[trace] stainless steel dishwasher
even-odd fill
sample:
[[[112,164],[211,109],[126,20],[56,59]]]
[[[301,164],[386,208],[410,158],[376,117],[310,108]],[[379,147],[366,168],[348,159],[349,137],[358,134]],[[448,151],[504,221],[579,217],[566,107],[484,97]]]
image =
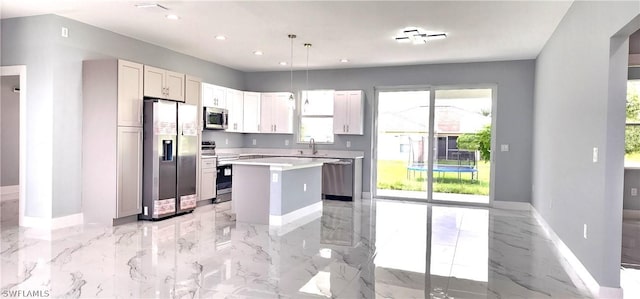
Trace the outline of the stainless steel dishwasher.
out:
[[[341,160],[323,164],[322,187],[322,192],[325,199],[347,200],[349,201],[353,200],[353,182],[354,176],[353,163],[353,159],[341,159]]]

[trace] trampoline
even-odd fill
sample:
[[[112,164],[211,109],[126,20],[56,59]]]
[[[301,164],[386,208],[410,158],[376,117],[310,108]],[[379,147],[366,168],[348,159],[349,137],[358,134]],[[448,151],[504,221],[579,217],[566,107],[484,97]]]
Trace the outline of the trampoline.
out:
[[[440,178],[444,173],[450,172],[458,174],[458,179],[461,180],[463,173],[471,173],[471,180],[477,179],[477,174],[476,176],[478,170],[472,165],[446,165],[434,164],[433,169],[434,174],[437,173]],[[428,171],[427,165],[421,164],[416,164],[407,166],[407,175],[409,179],[409,170],[413,173],[415,178],[415,173],[416,171],[420,172],[424,172]]]

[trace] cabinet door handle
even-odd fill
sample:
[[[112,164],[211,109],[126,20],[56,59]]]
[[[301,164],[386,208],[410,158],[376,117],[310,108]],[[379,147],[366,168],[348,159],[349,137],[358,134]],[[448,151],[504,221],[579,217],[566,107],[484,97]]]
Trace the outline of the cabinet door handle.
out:
[[[346,132],[346,125],[343,125],[343,132]]]
[[[277,126],[278,125],[274,124],[274,132],[278,131],[277,130]]]
[[[347,132],[349,132],[350,131],[349,126],[348,124],[347,126]]]

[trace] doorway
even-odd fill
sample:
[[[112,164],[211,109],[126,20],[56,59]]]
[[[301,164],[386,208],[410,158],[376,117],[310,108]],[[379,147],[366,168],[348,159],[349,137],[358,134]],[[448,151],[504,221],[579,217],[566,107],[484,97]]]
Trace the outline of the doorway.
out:
[[[26,82],[26,66],[8,66],[0,68],[0,120],[2,130],[0,134],[0,226],[2,230],[15,228],[23,224],[25,201],[25,148]]]
[[[377,90],[376,162],[375,163],[376,197],[410,199],[433,202],[460,203],[475,205],[486,205],[490,203],[491,179],[492,109],[495,97],[495,87],[462,87],[385,88]]]

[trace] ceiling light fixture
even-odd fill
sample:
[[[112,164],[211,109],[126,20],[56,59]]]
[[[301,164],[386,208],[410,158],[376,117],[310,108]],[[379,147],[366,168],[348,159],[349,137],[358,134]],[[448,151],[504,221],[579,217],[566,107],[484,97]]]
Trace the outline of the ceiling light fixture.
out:
[[[345,63],[349,62],[349,60],[345,58],[341,59],[340,60],[341,63]]]
[[[217,35],[216,37],[215,35],[215,39],[220,40],[226,40],[226,36],[222,35]]]
[[[263,55],[265,53],[261,52],[263,51],[257,50],[253,52],[254,55],[259,56]]]
[[[287,65],[287,62],[285,61],[283,61],[278,63],[280,64],[278,65],[285,66]]]
[[[306,64],[306,87],[307,93],[306,91],[304,105],[307,106],[309,105],[308,93],[309,89],[308,82],[309,84],[309,51],[312,45],[311,43],[305,43],[304,46],[305,47],[307,51]]]
[[[425,33],[424,31],[417,28],[408,28],[404,30],[397,36],[394,39],[399,42],[410,42],[414,44],[414,45],[427,43],[427,41],[439,39],[443,39],[447,37],[447,33]]]
[[[294,34],[289,34],[288,37],[290,40],[290,87],[290,91],[289,104],[292,109],[295,110],[295,99],[293,95],[293,41],[297,36]]]
[[[179,20],[180,18],[180,17],[174,14],[168,14],[170,15],[166,15],[166,18],[170,20]]]
[[[135,4],[136,8],[160,8],[166,10],[168,10],[168,8],[157,3],[142,3],[138,4]]]

